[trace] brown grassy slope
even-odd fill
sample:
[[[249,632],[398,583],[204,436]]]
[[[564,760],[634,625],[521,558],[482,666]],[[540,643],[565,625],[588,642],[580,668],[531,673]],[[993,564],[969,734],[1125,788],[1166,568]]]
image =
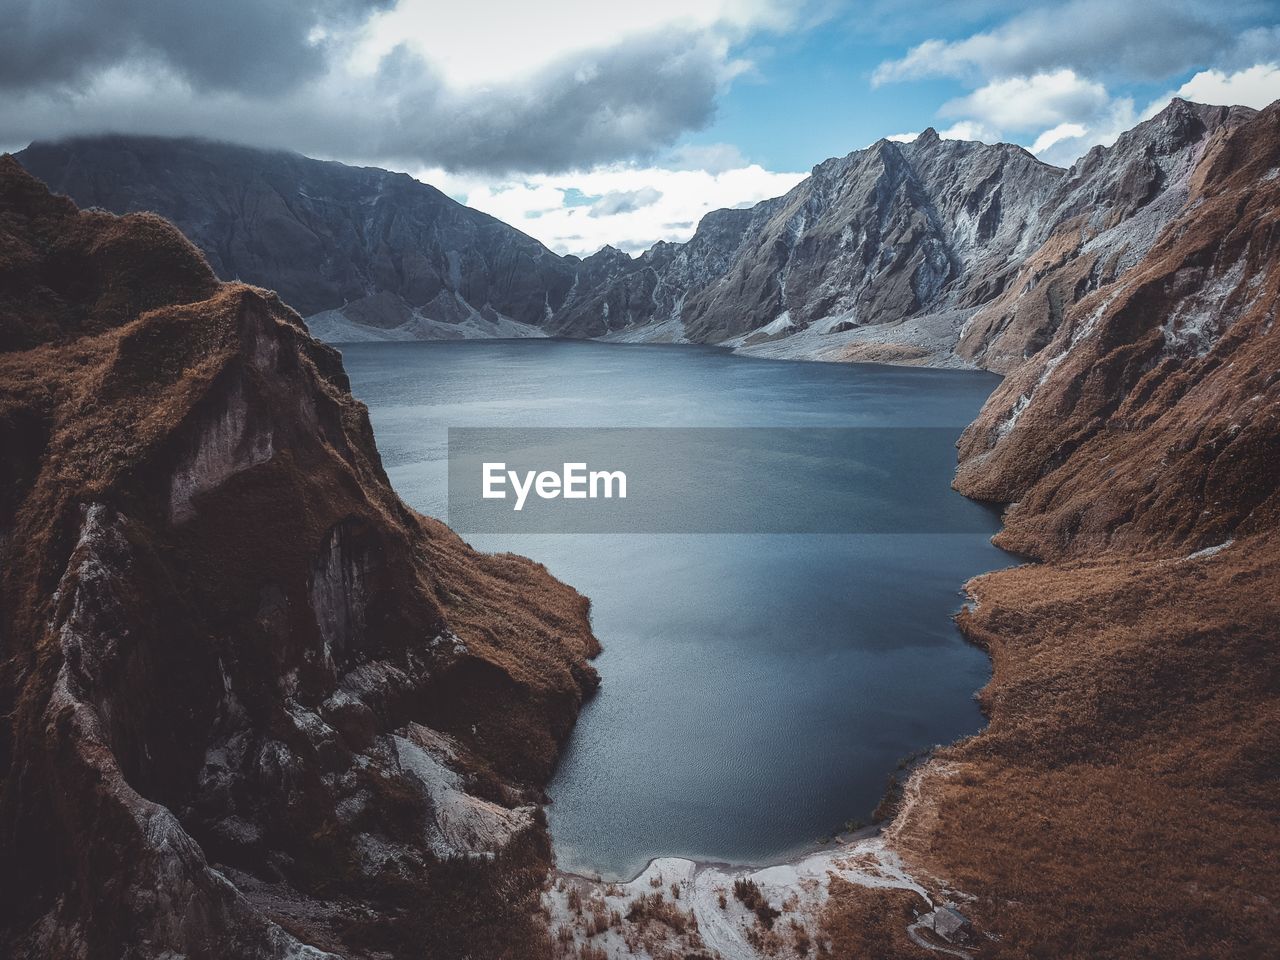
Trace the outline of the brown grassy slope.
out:
[[[585,659],[597,652],[584,598],[526,559],[477,555],[448,529],[405,508],[386,482],[364,407],[351,397],[338,353],[316,342],[273,294],[236,284],[216,284],[200,256],[173,228],[154,217],[80,213],[4,158],[0,160],[0,344],[0,521],[0,900],[0,953],[17,957],[157,955],[168,949],[192,957],[278,957],[291,949],[280,928],[354,958],[376,949],[394,956],[522,956],[537,954],[543,937],[532,914],[549,853],[538,821],[494,861],[442,863],[431,842],[433,799],[397,763],[389,733],[420,721],[454,736],[463,785],[505,809],[535,800],[595,674]]]
[[[994,957],[1260,957],[1275,953],[1274,933],[1280,923],[1280,774],[1276,758],[1280,756],[1280,552],[1273,538],[1259,538],[1205,560],[1117,561],[1055,567],[1031,566],[981,577],[969,584],[979,609],[960,618],[965,633],[991,651],[995,675],[981,697],[992,722],[984,733],[938,754],[958,771],[933,787],[932,829],[912,839],[911,852],[961,889],[980,895],[973,909],[985,928],[1002,937],[983,952]]]
[[[922,798],[893,827],[895,842],[912,866],[978,898],[961,908],[977,920],[979,955],[1004,957],[1264,957],[1280,952],[1280,625],[1280,333],[1275,324],[1280,267],[1280,105],[1211,142],[1193,177],[1193,203],[1134,271],[1080,303],[1049,346],[1004,382],[962,441],[957,487],[972,496],[1015,501],[998,542],[1053,564],[1032,564],[975,578],[968,586],[978,605],[958,618],[964,632],[991,652],[995,674],[980,696],[991,723],[983,733],[939,752],[923,774]],[[1197,556],[1193,552],[1235,538],[1227,548]]]
[[[1205,547],[1239,534],[1273,529],[1280,512],[1280,335],[1275,316],[1280,294],[1280,180],[1271,174],[1280,166],[1280,103],[1238,127],[1218,133],[1192,176],[1192,199],[1185,214],[1171,223],[1141,265],[1078,304],[1047,347],[1003,382],[961,439],[956,489],[980,499],[1014,503],[998,542],[1018,552],[1044,558],[1094,553],[1113,547],[1129,552]]]

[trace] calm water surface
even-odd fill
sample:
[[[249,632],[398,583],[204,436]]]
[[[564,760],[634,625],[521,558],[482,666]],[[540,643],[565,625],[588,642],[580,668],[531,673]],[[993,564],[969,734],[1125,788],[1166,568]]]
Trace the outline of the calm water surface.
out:
[[[997,515],[955,494],[955,510],[982,512],[987,533],[868,535],[493,535],[469,538],[479,550],[512,550],[535,558],[592,599],[594,627],[605,648],[597,663],[603,682],[598,696],[584,709],[550,789],[549,819],[561,867],[629,878],[661,854],[749,864],[787,856],[838,830],[847,820],[868,818],[899,759],[914,750],[976,732],[983,722],[972,695],[989,677],[987,657],[964,642],[950,621],[966,578],[1012,562],[987,541],[998,527]],[[999,379],[983,373],[755,360],[711,348],[532,341],[360,344],[342,347],[355,394],[367,403],[390,480],[405,500],[424,513],[445,517],[448,426],[951,426],[957,437]],[[936,483],[947,488],[951,473],[940,468]]]

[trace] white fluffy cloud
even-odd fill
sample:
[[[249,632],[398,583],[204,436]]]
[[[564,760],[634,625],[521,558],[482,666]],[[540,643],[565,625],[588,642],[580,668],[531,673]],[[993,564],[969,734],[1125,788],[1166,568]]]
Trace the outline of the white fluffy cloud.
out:
[[[493,0],[443,4],[436,0],[401,0],[373,17],[351,57],[370,69],[402,43],[431,63],[449,85],[460,87],[487,87],[535,72],[568,56],[610,47],[626,37],[672,31],[683,34],[712,34],[724,41],[758,28],[785,29],[792,17],[786,4],[765,0],[647,0],[643,3],[612,4],[591,0],[548,0],[536,3],[525,0]]]
[[[980,141],[986,143],[996,143],[1003,139],[1001,132],[980,122],[971,120],[961,120],[938,131],[940,137],[945,140],[959,140]]]
[[[1179,88],[1176,95],[1189,100],[1215,104],[1242,105],[1260,109],[1280,98],[1280,63],[1264,63],[1231,73],[1215,69],[1199,72]]]
[[[1088,133],[1088,128],[1079,123],[1065,122],[1045,131],[1039,135],[1029,149],[1032,153],[1039,154],[1045,153],[1056,144],[1085,137]]]
[[[971,88],[968,93],[945,102],[937,114],[954,122],[940,134],[945,138],[1019,141],[1047,162],[1068,166],[1094,145],[1110,145],[1124,131],[1162,109],[1174,95],[1201,102],[1263,106],[1280,97],[1280,69],[1274,55],[1280,47],[1280,26],[1273,25],[1274,12],[1256,4],[1223,5],[1217,0],[1162,0],[1146,5],[1109,0],[1072,0],[1055,4],[1033,1],[1017,14],[989,29],[966,37],[926,40],[899,58],[881,63],[872,76],[873,85],[932,77],[951,77]],[[1123,95],[1124,83],[1182,76],[1199,67],[1199,72],[1139,113],[1131,96]],[[1121,96],[1107,87],[1121,87]]]
[[[1048,162],[1067,166],[1094,145],[1110,145],[1125,131],[1160,112],[1175,96],[1195,102],[1223,105],[1242,105],[1260,109],[1280,98],[1280,64],[1266,63],[1231,72],[1214,69],[1199,72],[1177,89],[1154,99],[1139,113],[1131,98],[1116,98],[1101,112],[1086,123],[1064,123],[1041,134],[1029,149]]]
[[[1121,97],[1110,100],[1106,107],[1085,122],[1066,122],[1039,134],[1028,148],[1044,161],[1065,167],[1069,166],[1095,145],[1109,146],[1123,133],[1147,117],[1138,115],[1132,98]]]
[[[531,176],[496,182],[434,170],[419,171],[418,177],[457,198],[524,231],[557,252],[585,256],[608,244],[635,255],[659,240],[682,241],[691,237],[700,218],[711,210],[747,205],[785,193],[807,174],[770,172],[755,164],[718,171],[618,164],[586,171]]]
[[[1106,108],[1110,99],[1102,83],[1082,78],[1069,68],[1053,71],[993,80],[966,96],[949,101],[939,110],[942,116],[967,118],[993,130],[1023,132],[1092,118]]]

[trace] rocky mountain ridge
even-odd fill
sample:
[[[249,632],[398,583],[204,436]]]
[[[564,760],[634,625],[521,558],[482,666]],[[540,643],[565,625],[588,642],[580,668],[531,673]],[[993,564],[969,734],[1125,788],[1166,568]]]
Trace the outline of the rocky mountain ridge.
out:
[[[28,170],[81,205],[120,213],[152,211],[174,223],[206,256],[219,278],[257,284],[276,291],[326,339],[445,339],[470,336],[537,336],[549,312],[561,304],[574,281],[574,264],[550,252],[542,244],[490,216],[457,203],[439,191],[404,174],[314,160],[284,151],[268,151],[203,140],[153,137],[101,136],[27,147],[18,158]]]
[[[750,208],[711,212],[687,243],[660,243],[634,259],[609,246],[584,259],[557,256],[536,241],[403,175],[200,141],[111,137],[32,145],[18,156],[28,169],[81,204],[122,212],[150,209],[171,219],[208,255],[217,273],[277,288],[324,340],[542,336],[718,343],[761,356],[978,366],[1006,373],[1049,341],[1068,306],[1136,265],[1167,223],[1189,203],[1188,177],[1212,136],[1251,117],[1247,108],[1210,107],[1176,100],[1106,148],[1096,147],[1069,170],[1048,166],[1018,146],[943,140],[930,128],[909,144],[887,141],[820,164],[793,191]]]

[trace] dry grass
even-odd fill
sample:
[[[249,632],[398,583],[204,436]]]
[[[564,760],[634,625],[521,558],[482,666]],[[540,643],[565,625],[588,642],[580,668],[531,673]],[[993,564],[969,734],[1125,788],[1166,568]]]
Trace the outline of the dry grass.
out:
[[[1271,949],[1280,916],[1280,764],[1280,550],[1269,536],[1244,542],[1210,560],[1178,563],[1119,561],[1066,568],[1027,567],[985,576],[971,586],[981,605],[961,620],[965,632],[991,650],[996,674],[983,696],[992,718],[987,732],[939,754],[961,772],[933,790],[934,824],[917,849],[933,869],[982,898],[976,912],[1003,940],[987,949],[993,956],[1259,956]]]
[[[918,960],[936,955],[910,942],[905,929],[915,918],[915,912],[925,906],[917,894],[900,890],[877,890],[856,885],[833,875],[829,879],[830,898],[818,917],[815,956],[821,960],[850,960],[864,957],[879,960]]]

